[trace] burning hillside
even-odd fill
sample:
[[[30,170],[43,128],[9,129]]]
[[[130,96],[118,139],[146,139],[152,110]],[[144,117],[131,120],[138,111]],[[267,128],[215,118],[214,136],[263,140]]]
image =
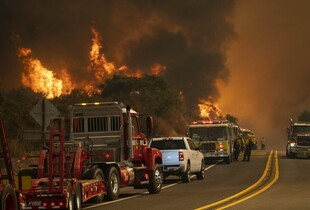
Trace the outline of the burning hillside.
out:
[[[139,77],[141,73],[130,74],[126,72],[127,68],[125,65],[117,68],[113,62],[110,62],[102,52],[102,39],[98,32],[93,27],[91,31],[93,36],[89,57],[90,62],[86,69],[94,78],[94,80],[88,81],[84,80],[78,83],[73,82],[73,78],[66,69],[58,71],[48,69],[43,65],[39,59],[32,57],[32,50],[28,48],[18,48],[18,57],[21,59],[24,66],[24,70],[22,73],[22,84],[27,87],[31,88],[34,92],[43,94],[48,99],[61,96],[63,94],[70,94],[73,89],[80,89],[89,95],[101,92],[97,88],[98,85],[104,83],[106,79],[111,78],[113,75],[121,73],[128,76],[134,76]],[[162,68],[160,64],[156,64],[154,68],[154,74],[158,74]]]
[[[91,95],[98,92],[98,87],[115,74],[140,77],[145,74],[160,75],[173,87],[181,93],[190,115],[197,112],[197,105],[200,99],[207,99],[211,96],[216,101],[219,96],[219,92],[215,85],[215,81],[219,80],[226,82],[229,77],[229,73],[226,67],[226,51],[234,36],[234,30],[231,22],[235,1],[228,0],[224,3],[215,1],[154,1],[134,1],[130,0],[122,1],[116,0],[98,1],[94,3],[84,2],[73,4],[69,1],[56,1],[50,4],[32,0],[19,4],[9,1],[3,5],[2,15],[6,24],[2,26],[1,40],[3,64],[2,70],[4,82],[0,85],[7,90],[20,85],[20,62],[14,57],[16,46],[26,47],[32,52],[19,58],[23,65],[22,84],[50,98],[69,93],[74,89],[80,89]],[[12,42],[12,34],[18,34],[18,38]]]
[[[198,106],[200,112],[199,116],[203,119],[209,120],[218,119],[223,117],[222,113],[218,106],[210,101],[206,100],[201,100]]]

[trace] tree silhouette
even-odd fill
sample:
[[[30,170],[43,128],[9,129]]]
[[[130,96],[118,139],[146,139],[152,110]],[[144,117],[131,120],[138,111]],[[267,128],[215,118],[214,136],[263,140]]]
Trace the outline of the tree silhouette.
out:
[[[305,111],[302,112],[298,117],[298,121],[310,122],[310,112],[305,110]]]

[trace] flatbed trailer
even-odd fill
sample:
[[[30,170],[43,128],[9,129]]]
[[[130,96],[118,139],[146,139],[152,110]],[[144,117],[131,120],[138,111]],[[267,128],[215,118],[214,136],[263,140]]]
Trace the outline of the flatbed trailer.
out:
[[[32,185],[30,189],[24,190],[21,191],[22,198],[21,205],[21,210],[32,209],[62,209],[77,210],[81,209],[81,205],[85,202],[97,197],[103,197],[106,193],[106,184],[102,177],[95,175],[102,173],[99,168],[86,171],[88,172],[83,171],[83,163],[89,155],[87,150],[80,145],[70,145],[78,147],[71,150],[65,147],[65,135],[64,118],[57,118],[52,121],[50,128],[50,135],[49,148],[44,148],[40,154],[36,171],[36,174],[29,174],[32,178]],[[84,172],[88,176],[83,176]]]
[[[0,166],[1,164],[0,173],[0,209],[3,210],[18,210],[19,208],[18,197],[19,199],[19,191],[16,189],[15,178],[10,155],[9,148],[7,142],[4,126],[1,118],[0,120],[0,133],[1,131],[0,138],[1,143],[0,146]]]

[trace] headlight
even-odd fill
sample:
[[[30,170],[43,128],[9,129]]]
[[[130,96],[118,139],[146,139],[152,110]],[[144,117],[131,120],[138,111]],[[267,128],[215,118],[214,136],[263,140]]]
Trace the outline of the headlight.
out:
[[[295,147],[297,145],[295,144],[297,143],[294,142],[290,143],[291,148],[292,147]]]

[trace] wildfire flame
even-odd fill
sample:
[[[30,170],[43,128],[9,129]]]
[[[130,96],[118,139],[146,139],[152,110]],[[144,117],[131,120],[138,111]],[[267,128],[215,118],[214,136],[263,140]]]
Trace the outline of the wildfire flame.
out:
[[[90,72],[94,72],[95,76],[98,81],[103,82],[112,75],[119,72],[126,71],[127,67],[124,65],[118,68],[116,68],[113,62],[109,62],[106,57],[105,54],[101,53],[100,52],[102,48],[102,39],[97,31],[93,28],[91,29],[93,37],[92,40],[92,44],[90,54],[90,66],[88,67],[88,71]]]
[[[66,69],[57,72],[57,78],[55,72],[46,68],[41,62],[40,60],[31,56],[32,52],[30,48],[18,48],[18,56],[24,65],[24,70],[22,73],[22,84],[27,87],[31,88],[34,92],[41,93],[48,99],[58,97],[63,94],[70,94],[74,88],[79,88],[90,96],[96,93],[100,93],[100,90],[97,88],[99,84],[103,83],[114,75],[121,73],[127,76],[142,77],[142,72],[138,69],[129,73],[127,70],[127,66],[123,65],[117,68],[114,63],[109,61],[105,55],[101,52],[103,47],[102,42],[102,38],[98,32],[93,28],[91,29],[92,37],[92,42],[89,54],[90,64],[85,69],[95,77],[92,81],[79,81],[77,84],[73,83],[72,78]],[[151,68],[151,73],[154,75],[159,75],[167,68],[159,63],[155,63]]]
[[[58,97],[62,94],[67,94],[71,93],[72,89],[73,89],[71,81],[69,76],[66,70],[62,70],[62,75],[65,79],[63,80],[56,78],[54,71],[49,70],[45,67],[43,65],[37,58],[30,57],[31,53],[31,49],[25,48],[19,48],[18,53],[18,57],[22,59],[22,63],[25,65],[25,70],[22,74],[22,84],[27,87],[31,88],[34,92],[38,93],[42,93],[47,99],[52,99],[50,98]]]
[[[222,117],[222,113],[218,106],[210,101],[206,100],[200,100],[201,103],[199,104],[198,105],[200,112],[200,116],[201,118],[205,118],[209,120],[221,118]]]
[[[166,70],[166,66],[164,66],[158,63],[154,63],[152,67],[151,68],[151,72],[152,74],[157,76],[161,74]]]

